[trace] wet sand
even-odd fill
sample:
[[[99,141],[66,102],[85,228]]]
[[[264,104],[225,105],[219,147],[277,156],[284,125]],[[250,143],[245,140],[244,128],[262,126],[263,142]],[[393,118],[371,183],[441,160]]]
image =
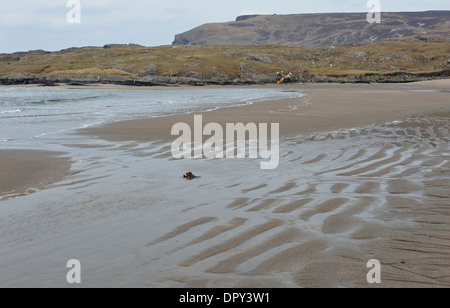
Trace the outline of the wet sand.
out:
[[[202,114],[204,123],[215,122],[223,125],[228,122],[280,123],[282,136],[294,149],[285,155],[286,166],[270,174],[248,175],[248,181],[226,183],[230,189],[239,189],[240,193],[230,200],[226,208],[235,218],[228,221],[202,205],[199,218],[191,221],[187,220],[147,245],[155,250],[167,246],[163,259],[178,256],[178,269],[150,286],[171,285],[170,281],[175,281],[177,286],[193,287],[367,287],[367,262],[371,259],[379,259],[383,267],[383,281],[380,287],[450,287],[450,183],[449,118],[449,92],[439,90],[432,92],[413,91],[408,87],[401,89],[375,85],[307,85],[295,87],[306,91],[303,98],[259,103],[249,106],[218,110]],[[173,124],[183,122],[192,125],[193,115],[181,115],[164,118],[130,121],[84,130],[80,134],[115,142],[132,140],[140,142],[159,140],[173,140],[169,133]],[[411,85],[415,87],[449,89],[449,80]],[[203,236],[192,233],[193,229],[204,230]],[[307,174],[309,178],[301,179],[296,176],[297,171],[300,177]],[[282,180],[277,184],[272,177]]]
[[[450,287],[450,126],[449,87],[434,91],[414,91],[419,85],[399,89],[380,85],[299,85],[294,87],[305,91],[305,96],[298,99],[257,103],[253,105],[219,110],[203,114],[205,122],[280,123],[283,137],[280,164],[277,170],[261,171],[258,162],[247,160],[174,160],[170,158],[171,126],[178,122],[192,123],[193,114],[123,122],[79,131],[66,144],[67,148],[94,150],[92,157],[83,157],[90,169],[58,188],[56,195],[51,195],[51,190],[32,199],[33,195],[26,197],[31,205],[1,220],[0,286],[66,286],[64,266],[68,259],[79,258],[83,265],[83,286],[146,287]],[[368,272],[367,261],[378,258],[382,266],[382,285],[368,285],[366,278]],[[181,175],[189,170],[202,177],[192,181],[182,180]],[[10,207],[15,209],[20,199],[11,200]]]
[[[299,153],[289,153],[275,174],[248,174],[247,178],[236,182],[241,192],[229,201],[226,208],[236,217],[228,222],[222,217],[206,207],[199,208],[198,214],[207,216],[184,223],[149,245],[155,249],[170,247],[161,258],[180,257],[178,266],[190,274],[179,275],[181,271],[175,271],[167,278],[189,287],[369,287],[366,278],[368,271],[366,264],[371,259],[381,260],[382,268],[382,284],[372,287],[450,287],[450,186],[449,111],[439,111],[411,117],[398,122],[367,128],[356,136],[336,137],[316,135],[316,140],[301,141],[292,148],[314,153],[298,159]],[[203,230],[203,235],[192,233],[195,228]],[[246,223],[236,225],[236,218]],[[180,255],[179,250],[192,253]],[[372,140],[365,144],[364,138]]]
[[[43,189],[54,183],[63,180],[68,173],[71,166],[71,162],[69,158],[61,157],[65,153],[58,153],[42,151],[24,150],[0,150],[0,200],[20,196]]]

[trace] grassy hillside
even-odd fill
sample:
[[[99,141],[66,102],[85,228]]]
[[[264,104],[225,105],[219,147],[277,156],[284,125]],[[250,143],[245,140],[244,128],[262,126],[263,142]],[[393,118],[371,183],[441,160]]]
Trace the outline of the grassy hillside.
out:
[[[419,39],[394,40],[368,44],[345,44],[328,47],[304,48],[272,45],[230,46],[221,45],[144,47],[136,45],[111,45],[100,47],[73,48],[57,52],[36,51],[32,52],[0,55],[0,75],[26,73],[49,76],[81,76],[86,75],[99,76],[119,76],[133,78],[152,76],[179,77],[189,77],[207,80],[213,77],[229,79],[253,75],[267,75],[276,76],[276,73],[282,71],[304,76],[349,76],[369,74],[387,74],[397,72],[419,73],[438,72],[450,68],[450,43],[423,41]]]

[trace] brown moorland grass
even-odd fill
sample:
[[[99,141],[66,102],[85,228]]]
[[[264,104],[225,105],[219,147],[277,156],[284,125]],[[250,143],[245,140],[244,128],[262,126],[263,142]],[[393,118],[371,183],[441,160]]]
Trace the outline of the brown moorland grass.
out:
[[[0,73],[26,73],[54,75],[84,75],[153,76],[204,77],[222,75],[229,77],[240,76],[244,74],[274,74],[281,71],[314,76],[349,76],[369,74],[384,74],[396,72],[423,73],[438,72],[449,68],[450,42],[424,41],[417,39],[387,40],[379,43],[363,44],[345,44],[327,47],[306,48],[272,45],[226,46],[222,45],[145,47],[136,45],[111,45],[103,47],[93,47],[73,48],[57,52],[31,52],[0,55]]]

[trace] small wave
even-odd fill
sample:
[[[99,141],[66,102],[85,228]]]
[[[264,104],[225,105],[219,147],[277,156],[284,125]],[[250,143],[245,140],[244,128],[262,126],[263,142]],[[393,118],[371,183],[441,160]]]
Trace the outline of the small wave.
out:
[[[44,98],[27,102],[24,104],[29,105],[50,105],[54,104],[67,103],[83,101],[88,100],[94,100],[107,97],[108,96],[95,95],[97,96],[87,96],[71,98],[52,98],[48,99]]]
[[[14,116],[9,116],[1,117],[4,119],[24,118],[33,118],[50,117],[54,117],[78,115],[82,115],[85,113],[81,113],[77,112],[78,113],[69,113],[51,114],[38,114],[32,115]]]
[[[19,113],[23,111],[20,109],[16,109],[14,110],[10,110],[0,111],[0,114],[6,114],[15,113]]]
[[[83,129],[95,126],[98,126],[103,124],[107,122],[105,121],[96,121],[98,122],[94,122],[87,124],[85,124],[79,127],[75,128],[76,129]]]

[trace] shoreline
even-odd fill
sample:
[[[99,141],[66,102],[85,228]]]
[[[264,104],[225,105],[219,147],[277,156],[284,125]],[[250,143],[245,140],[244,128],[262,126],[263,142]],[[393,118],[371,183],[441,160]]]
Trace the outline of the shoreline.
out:
[[[203,124],[215,122],[225,127],[226,123],[279,123],[281,137],[290,138],[310,136],[318,133],[353,128],[397,120],[406,117],[441,109],[447,107],[446,96],[450,87],[450,79],[437,81],[413,83],[411,87],[389,88],[383,85],[324,84],[278,85],[278,87],[303,91],[304,96],[299,98],[264,101],[242,106],[234,106],[211,111],[134,120],[121,121],[75,130],[72,134],[114,142],[136,141],[141,142],[173,142],[177,137],[170,134],[172,126],[177,123],[186,123],[193,127],[194,114],[203,115]],[[21,196],[33,191],[43,189],[54,183],[63,180],[72,163],[65,159],[57,156],[63,154],[33,150],[0,150],[0,166],[2,173],[0,179],[1,195]],[[95,86],[89,88],[108,89],[142,89],[142,87],[135,87],[111,85]],[[412,92],[411,88],[435,89],[437,91],[432,93],[426,91]],[[246,88],[272,87],[274,85],[253,85]],[[192,89],[199,89],[191,85],[171,88]],[[148,89],[167,89],[167,87],[144,87]],[[15,159],[14,167],[8,166]],[[17,180],[11,180],[12,176],[17,176]],[[222,88],[225,86],[210,86],[216,88]]]
[[[225,127],[226,123],[280,123],[280,132],[282,137],[294,137],[342,129],[347,129],[384,122],[392,121],[409,116],[448,107],[446,89],[450,89],[450,79],[443,82],[413,84],[415,87],[422,87],[426,89],[435,88],[437,92],[417,91],[407,87],[399,89],[391,88],[381,85],[320,84],[310,85],[289,85],[289,89],[301,90],[305,95],[300,98],[273,100],[259,102],[249,105],[226,108],[205,112],[199,112],[191,114],[171,115],[166,117],[121,121],[77,130],[76,134],[98,138],[113,142],[132,141],[144,142],[153,141],[167,141],[176,139],[171,134],[171,127],[177,123],[186,123],[193,127],[194,114],[203,116],[203,123],[218,123]]]
[[[389,86],[408,87],[415,86],[427,88],[443,89],[450,90],[450,78],[438,78],[440,79],[421,80],[417,80],[401,82],[341,82],[337,80],[324,82],[297,82],[277,84],[278,83],[255,83],[221,84],[199,84],[195,85],[187,84],[166,84],[144,85],[132,85],[116,83],[93,83],[73,84],[65,82],[59,82],[49,85],[37,83],[13,84],[0,84],[0,87],[40,87],[44,88],[61,87],[65,87],[87,89],[111,89],[134,90],[146,89],[153,90],[182,89],[223,88],[250,88],[273,87],[290,87],[307,86],[318,87],[344,85],[362,85]]]
[[[26,85],[30,84],[40,86],[57,86],[61,84],[67,84],[71,86],[75,86],[111,84],[125,86],[206,86],[210,85],[223,86],[242,86],[255,85],[286,84],[304,83],[313,84],[326,84],[330,83],[351,84],[376,84],[407,83],[448,79],[450,75],[450,68],[443,68],[438,71],[426,72],[396,71],[380,73],[350,74],[335,75],[327,74],[302,74],[304,73],[291,74],[288,81],[278,78],[276,74],[272,73],[249,74],[243,75],[217,75],[192,76],[188,74],[181,74],[172,76],[156,75],[138,76],[140,75],[108,75],[97,72],[96,73],[77,75],[51,75],[31,73],[10,73],[0,74],[0,85]]]

